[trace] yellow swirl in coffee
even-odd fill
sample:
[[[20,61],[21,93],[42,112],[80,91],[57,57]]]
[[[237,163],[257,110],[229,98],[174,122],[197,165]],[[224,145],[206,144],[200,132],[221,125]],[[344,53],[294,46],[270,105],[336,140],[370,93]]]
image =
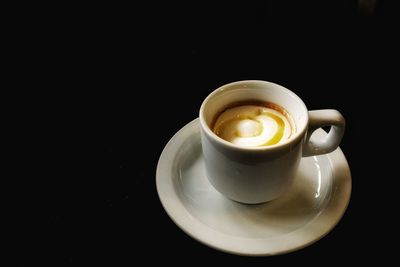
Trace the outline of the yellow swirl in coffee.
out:
[[[227,109],[219,115],[213,126],[213,132],[223,139],[234,144],[245,147],[255,147],[268,146],[278,144],[290,138],[292,130],[291,124],[285,116],[276,110],[262,106],[254,105],[244,105]]]

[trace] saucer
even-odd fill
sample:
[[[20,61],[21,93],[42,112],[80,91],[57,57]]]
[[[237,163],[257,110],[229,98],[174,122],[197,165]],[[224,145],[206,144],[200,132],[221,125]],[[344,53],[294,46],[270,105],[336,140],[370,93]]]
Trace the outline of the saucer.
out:
[[[302,158],[295,181],[291,188],[276,200],[262,204],[254,205],[241,204],[228,199],[213,188],[205,174],[200,137],[199,119],[195,119],[176,133],[163,150],[158,163],[156,175],[156,184],[159,197],[164,208],[173,221],[185,232],[195,239],[209,246],[222,251],[239,255],[262,256],[281,254],[297,250],[312,244],[327,234],[338,223],[345,211],[350,200],[351,188],[351,176],[348,164],[340,148],[331,153],[324,155]],[[314,132],[312,138],[320,139],[326,137],[326,132],[320,129]]]

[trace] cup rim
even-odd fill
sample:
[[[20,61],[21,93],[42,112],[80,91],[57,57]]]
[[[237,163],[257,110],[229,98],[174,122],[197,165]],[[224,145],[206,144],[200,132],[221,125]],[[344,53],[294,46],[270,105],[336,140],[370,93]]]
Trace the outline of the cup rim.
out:
[[[278,84],[272,82],[261,80],[240,80],[242,81],[237,81],[226,84],[219,87],[213,91],[206,97],[202,103],[200,108],[199,115],[200,123],[201,127],[207,136],[224,147],[236,150],[253,152],[268,151],[272,151],[287,147],[301,140],[305,134],[307,130],[308,124],[308,110],[305,104],[300,97],[290,90]],[[248,84],[250,83],[260,83],[279,87],[282,90],[296,99],[306,112],[305,111],[306,119],[306,123],[302,128],[297,130],[293,137],[290,138],[281,143],[276,144],[268,146],[252,147],[244,147],[233,144],[223,139],[215,134],[210,128],[207,124],[205,120],[204,115],[205,106],[209,100],[222,91],[230,90],[229,87],[239,84]]]

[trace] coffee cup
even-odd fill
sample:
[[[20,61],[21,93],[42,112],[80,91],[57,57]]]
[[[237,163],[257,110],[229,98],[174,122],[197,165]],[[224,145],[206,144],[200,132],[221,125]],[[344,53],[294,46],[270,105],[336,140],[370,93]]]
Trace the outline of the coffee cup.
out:
[[[208,95],[201,105],[199,116],[201,132],[201,140],[207,178],[216,190],[228,198],[235,201],[248,204],[256,204],[274,200],[283,194],[291,185],[296,175],[301,158],[333,152],[339,145],[345,131],[345,121],[342,115],[336,110],[329,109],[308,111],[307,107],[296,94],[280,85],[265,81],[251,80],[230,83],[220,87]],[[314,140],[310,137],[314,131],[325,126],[332,126],[329,132],[323,140]]]

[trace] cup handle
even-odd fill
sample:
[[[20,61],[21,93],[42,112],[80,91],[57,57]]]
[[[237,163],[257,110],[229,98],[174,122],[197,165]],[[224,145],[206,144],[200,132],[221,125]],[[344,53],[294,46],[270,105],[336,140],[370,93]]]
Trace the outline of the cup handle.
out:
[[[317,110],[309,111],[309,121],[308,130],[303,148],[303,157],[305,157],[329,153],[335,150],[339,145],[344,134],[345,126],[345,120],[339,111],[330,109],[324,110]],[[332,126],[329,132],[323,139],[318,141],[314,140],[310,140],[312,135],[315,130],[325,126]]]

